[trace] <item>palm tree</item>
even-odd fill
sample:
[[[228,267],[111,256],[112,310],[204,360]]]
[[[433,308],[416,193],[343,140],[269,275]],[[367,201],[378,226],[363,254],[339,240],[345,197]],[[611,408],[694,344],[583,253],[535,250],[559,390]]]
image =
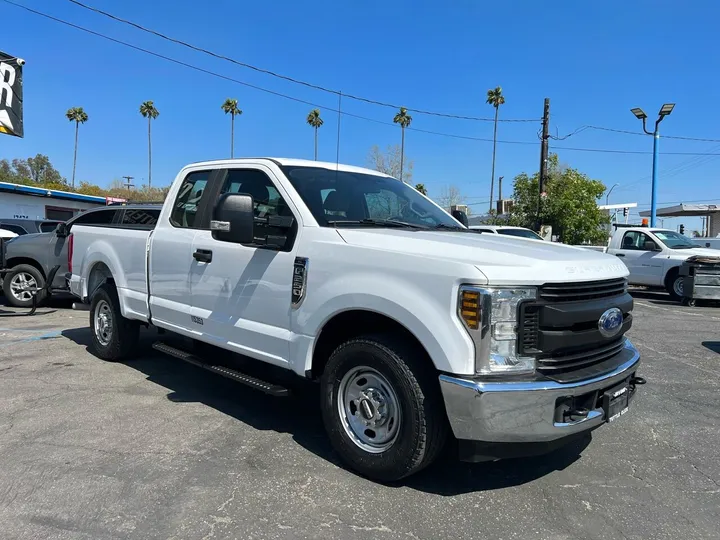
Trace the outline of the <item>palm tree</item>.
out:
[[[237,115],[241,115],[243,111],[238,107],[238,103],[237,99],[233,99],[227,98],[221,107],[224,112],[231,115],[231,158],[235,157],[234,156],[234,117]]]
[[[422,183],[417,183],[415,187],[416,190],[426,196],[427,196],[427,190],[424,184]]]
[[[72,180],[72,187],[74,190],[75,183],[76,165],[78,141],[79,124],[88,121],[88,116],[82,107],[74,107],[67,110],[66,117],[70,122],[74,121],[76,124],[73,167]]]
[[[148,119],[148,165],[149,169],[148,180],[148,187],[151,187],[152,164],[151,153],[151,122],[158,117],[160,113],[155,107],[153,101],[144,101],[138,110],[143,117]]]
[[[410,126],[412,120],[412,116],[408,114],[406,107],[401,107],[398,113],[393,117],[393,122],[400,125],[402,134],[401,143],[400,175],[401,182],[403,181],[404,165],[404,137],[405,129]]]
[[[320,116],[320,111],[317,109],[313,109],[308,115],[306,119],[307,124],[314,128],[315,133],[314,148],[314,158],[317,162],[318,156],[318,128],[322,126],[324,122]]]
[[[492,165],[491,182],[490,205],[490,212],[493,208],[494,180],[497,134],[497,129],[499,106],[505,103],[505,98],[502,94],[502,88],[499,86],[494,89],[489,89],[487,92],[487,98],[486,103],[492,105],[495,109],[494,125],[493,146]]]

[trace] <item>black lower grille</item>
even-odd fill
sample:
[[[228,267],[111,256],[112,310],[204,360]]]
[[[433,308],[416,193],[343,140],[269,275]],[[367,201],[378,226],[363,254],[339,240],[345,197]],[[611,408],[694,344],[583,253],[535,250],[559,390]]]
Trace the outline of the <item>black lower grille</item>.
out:
[[[623,337],[599,347],[595,347],[589,350],[555,355],[537,360],[537,372],[561,382],[569,382],[600,374],[614,369],[620,362],[613,360],[624,350],[625,338]]]

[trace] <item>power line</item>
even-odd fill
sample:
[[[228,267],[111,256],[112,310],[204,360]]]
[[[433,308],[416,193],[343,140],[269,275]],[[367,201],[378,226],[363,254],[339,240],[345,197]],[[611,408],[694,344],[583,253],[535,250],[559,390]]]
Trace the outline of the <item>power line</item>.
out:
[[[155,52],[92,30],[87,28],[16,3],[10,0],[1,0],[4,2],[37,15],[115,43],[187,68],[248,87],[263,92],[334,113],[339,113],[338,109],[322,105],[246,82]],[[459,139],[486,142],[493,142],[490,138],[475,137],[408,127],[407,130],[433,135]],[[397,127],[394,123],[380,120],[342,111],[342,115],[392,127]],[[536,142],[524,141],[499,140],[496,142],[505,144],[536,145]]]
[[[134,22],[117,16],[110,13],[75,0],[66,0],[77,6],[109,18],[113,20],[133,27],[139,30],[153,35],[162,39],[204,54],[209,55],[215,58],[230,62],[236,65],[300,85],[317,90],[339,95],[341,91],[314,84],[269,70],[261,68],[203,48],[143,26]],[[447,118],[478,121],[495,122],[494,118],[486,118],[458,115],[407,107],[406,108],[414,113]],[[375,105],[397,109],[401,107],[398,105],[349,94],[342,92],[343,97]],[[535,122],[539,119],[499,119],[500,122]]]
[[[591,125],[584,125],[565,136],[561,138],[557,138],[557,140],[563,140],[588,129],[602,131],[625,134],[644,136],[648,136],[646,133],[642,132],[618,129],[604,127]],[[703,138],[682,136],[661,135],[663,139],[683,140],[701,142],[713,142],[720,143],[720,139]]]

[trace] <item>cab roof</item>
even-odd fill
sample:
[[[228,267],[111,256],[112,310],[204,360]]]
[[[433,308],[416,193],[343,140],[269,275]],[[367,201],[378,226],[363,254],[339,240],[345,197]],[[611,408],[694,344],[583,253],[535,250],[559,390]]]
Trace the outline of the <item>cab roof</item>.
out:
[[[393,177],[384,173],[371,169],[351,165],[337,164],[333,162],[329,162],[290,158],[264,157],[254,157],[252,158],[241,158],[205,161],[193,163],[187,166],[207,166],[209,167],[222,165],[225,166],[235,164],[242,165],[240,164],[262,161],[269,161],[274,163],[279,166],[291,166],[312,167],[321,168],[334,171],[350,172],[393,178]]]

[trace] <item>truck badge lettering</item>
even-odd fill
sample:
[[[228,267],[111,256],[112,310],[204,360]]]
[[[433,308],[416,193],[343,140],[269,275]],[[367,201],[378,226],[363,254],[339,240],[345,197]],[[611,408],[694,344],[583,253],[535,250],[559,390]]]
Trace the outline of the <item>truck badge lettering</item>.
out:
[[[191,321],[196,324],[201,325],[205,324],[204,323],[203,319],[199,317],[191,315]]]
[[[309,259],[301,257],[296,257],[294,263],[291,288],[291,303],[293,307],[298,307],[304,299],[307,279],[307,274]]]

